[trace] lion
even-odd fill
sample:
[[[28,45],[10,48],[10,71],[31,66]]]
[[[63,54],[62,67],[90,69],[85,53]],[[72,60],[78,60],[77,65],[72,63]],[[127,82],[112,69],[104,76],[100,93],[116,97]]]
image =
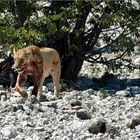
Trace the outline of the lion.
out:
[[[28,96],[27,92],[22,88],[22,84],[26,81],[27,77],[27,75],[33,75],[35,79],[34,86],[32,91],[32,95],[34,95],[39,98],[42,92],[42,85],[46,77],[50,75],[52,76],[54,87],[54,95],[55,97],[59,97],[60,95],[60,83],[61,65],[60,58],[58,53],[55,49],[49,48],[40,48],[34,45],[32,45],[18,50],[14,49],[13,51],[14,57],[14,63],[13,67],[18,73],[18,75],[15,87],[16,87],[16,91],[20,93],[20,94],[23,98],[27,98]]]

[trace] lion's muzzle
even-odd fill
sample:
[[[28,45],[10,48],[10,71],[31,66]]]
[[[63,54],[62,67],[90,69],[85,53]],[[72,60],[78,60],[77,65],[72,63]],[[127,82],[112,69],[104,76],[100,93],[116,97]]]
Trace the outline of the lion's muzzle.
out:
[[[13,65],[12,68],[15,72],[22,72],[24,70],[22,69],[21,69],[17,66]]]

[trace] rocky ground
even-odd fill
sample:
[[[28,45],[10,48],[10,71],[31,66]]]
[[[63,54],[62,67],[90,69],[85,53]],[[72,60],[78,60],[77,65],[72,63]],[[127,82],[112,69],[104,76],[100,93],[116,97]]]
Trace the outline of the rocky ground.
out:
[[[20,97],[18,93],[13,89],[9,91],[4,90],[2,86],[0,86],[0,140],[10,140],[8,139],[17,140],[109,140],[113,139],[118,140],[140,140],[140,71],[136,70],[130,74],[125,73],[125,76],[123,73],[119,78],[113,75],[103,74],[103,70],[95,74],[99,79],[91,79],[93,67],[91,64],[85,62],[80,74],[79,80],[76,84],[77,86],[82,87],[83,91],[74,90],[69,92],[63,91],[60,99],[54,100],[52,91],[52,83],[48,83],[47,85],[43,87],[43,94],[40,99],[40,101],[35,98],[37,97],[31,96],[26,100]],[[26,89],[30,94],[32,87]],[[100,78],[98,77],[100,74]]]

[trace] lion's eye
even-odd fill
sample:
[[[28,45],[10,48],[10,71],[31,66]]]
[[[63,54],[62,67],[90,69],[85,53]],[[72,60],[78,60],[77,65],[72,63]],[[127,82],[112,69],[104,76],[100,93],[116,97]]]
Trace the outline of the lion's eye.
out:
[[[20,61],[20,63],[23,63],[24,62],[24,58],[21,58]]]

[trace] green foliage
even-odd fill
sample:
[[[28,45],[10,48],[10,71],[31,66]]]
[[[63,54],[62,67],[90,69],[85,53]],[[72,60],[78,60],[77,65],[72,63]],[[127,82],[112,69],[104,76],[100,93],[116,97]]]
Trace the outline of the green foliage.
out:
[[[58,2],[56,6],[52,1],[50,6],[43,8],[43,5],[38,4],[39,1],[28,1],[25,3],[24,11],[25,20],[22,26],[19,23],[20,17],[16,11],[16,5],[15,0],[1,0],[0,3],[0,45],[6,46],[11,48],[15,46],[16,47],[21,48],[27,45],[32,43],[45,41],[46,36],[50,37],[58,32],[68,32],[72,33],[75,39],[70,41],[71,49],[67,52],[71,52],[74,54],[85,53],[81,51],[85,51],[93,50],[95,46],[101,47],[99,41],[103,41],[104,45],[113,42],[112,44],[118,47],[116,50],[119,52],[125,50],[132,51],[135,45],[134,38],[139,38],[140,34],[139,30],[140,24],[140,9],[130,1],[114,0],[82,0],[84,1],[78,0],[63,2]],[[113,52],[113,49],[107,52]],[[121,36],[117,37],[119,33]],[[110,29],[113,27],[115,29]],[[121,34],[121,30],[123,33]]]
[[[70,52],[71,51],[73,53],[78,54],[80,51],[80,47],[79,47],[75,44],[73,43],[71,46]]]
[[[121,49],[128,49],[130,51],[134,49],[134,44],[131,37],[121,36],[122,37],[118,39],[117,42],[117,46]]]
[[[105,89],[101,88],[100,91],[101,95],[100,93],[100,97],[104,99],[105,98],[109,96],[109,94]]]
[[[7,47],[11,49],[11,48],[15,47],[20,48],[24,47],[35,42],[40,42],[45,39],[45,36],[47,32],[48,32],[48,35],[56,32],[56,28],[54,24],[53,25],[49,19],[44,17],[36,18],[36,17],[33,19],[31,18],[29,12],[31,13],[32,9],[27,8],[29,9],[28,10],[26,14],[28,13],[29,19],[28,17],[23,27],[19,27],[15,24],[19,24],[17,22],[17,17],[11,13],[7,12],[5,12],[5,10],[9,11],[9,5],[6,5],[5,1],[2,1],[1,0],[0,5],[4,5],[3,6],[1,10],[0,25],[0,44]],[[7,1],[11,3],[15,1]],[[27,6],[29,6],[28,4]],[[49,30],[49,33],[48,31]]]
[[[58,13],[60,14],[55,14],[50,17],[52,21],[54,21],[61,20],[63,15],[61,14],[63,13]]]
[[[10,12],[14,12],[11,10],[15,10],[13,8],[14,4],[14,0],[1,0],[0,3],[0,13],[6,13],[7,11]]]

